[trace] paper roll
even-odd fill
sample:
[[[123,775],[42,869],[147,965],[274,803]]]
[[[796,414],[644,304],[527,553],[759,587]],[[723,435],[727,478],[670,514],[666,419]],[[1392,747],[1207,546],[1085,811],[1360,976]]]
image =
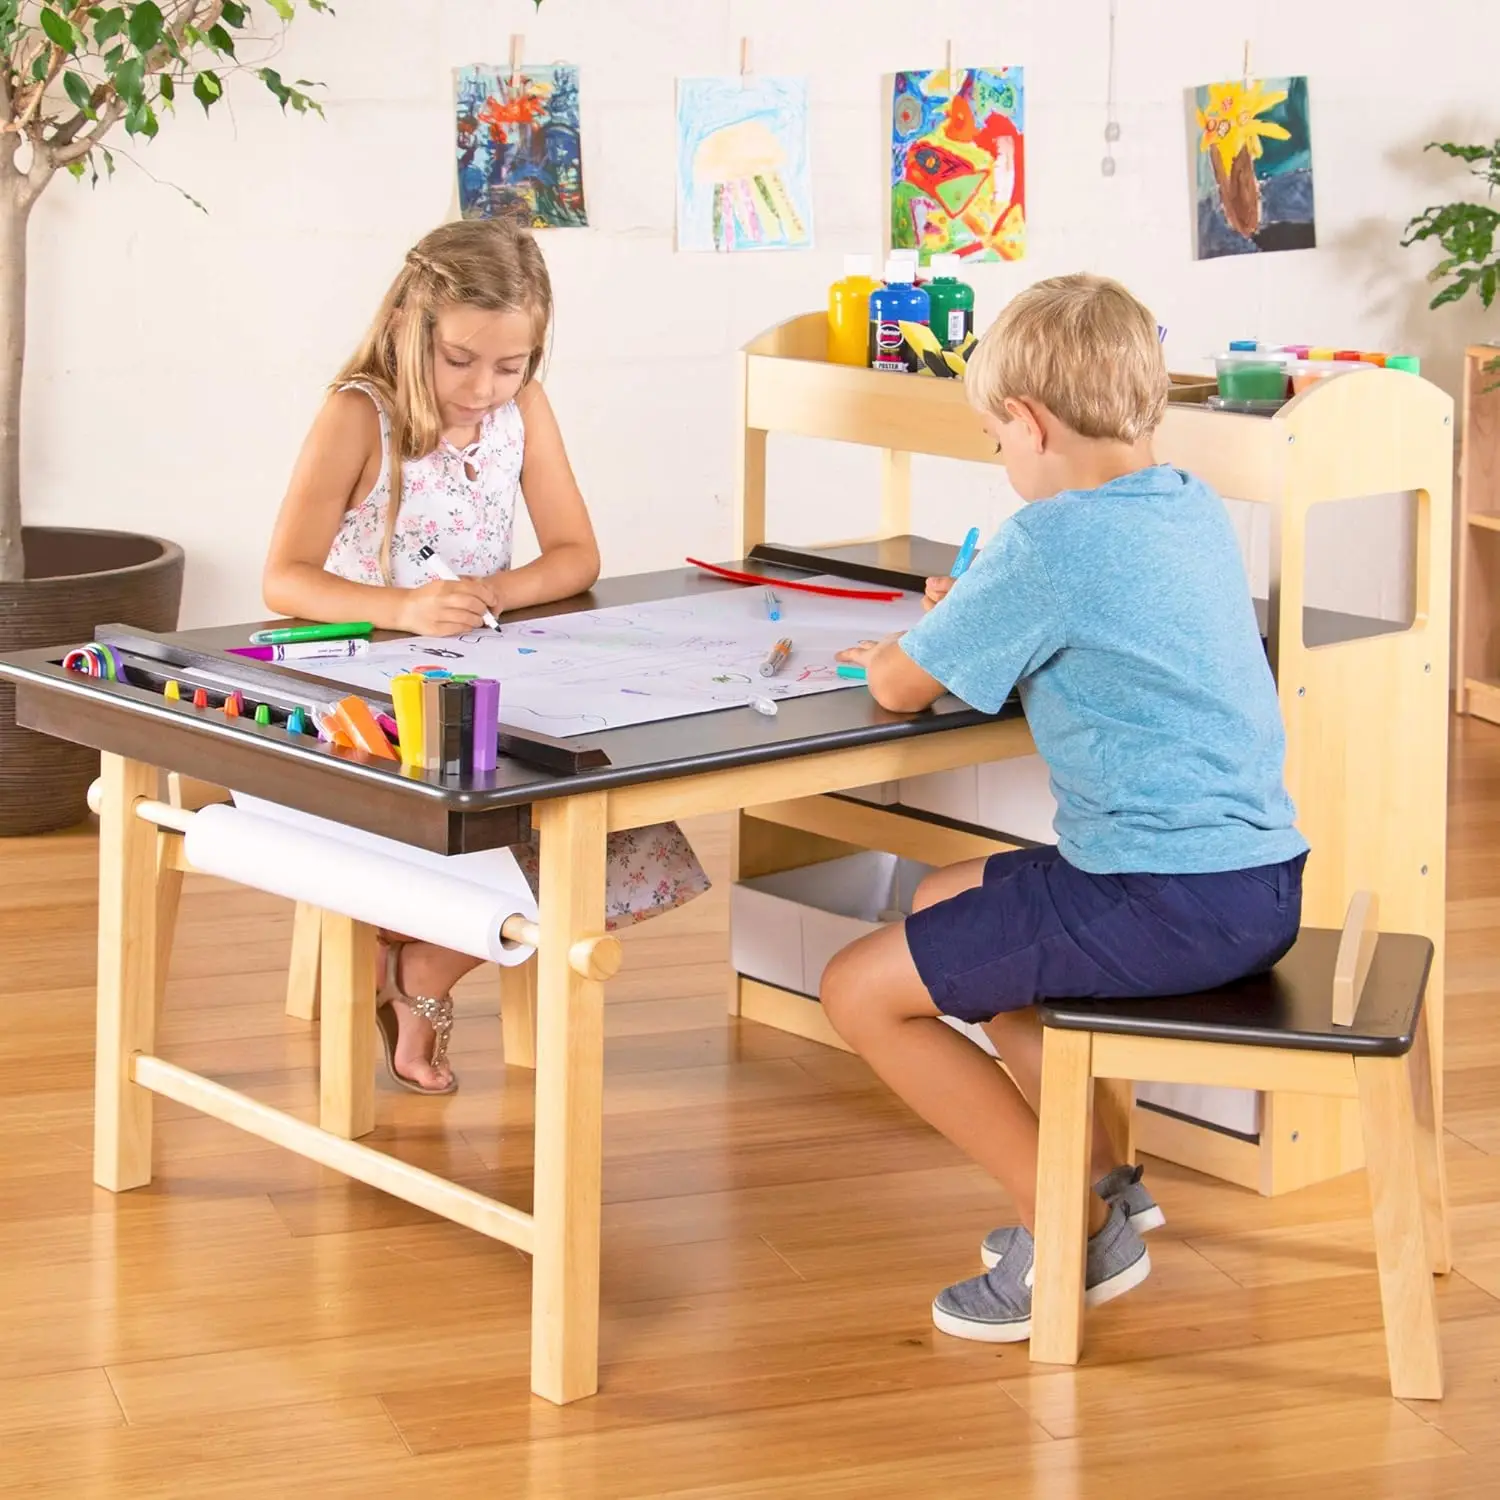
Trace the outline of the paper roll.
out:
[[[198,870],[299,902],[347,915],[367,924],[507,966],[523,963],[534,950],[502,939],[501,925],[514,914],[535,922],[537,905],[513,856],[505,849],[449,859],[277,806],[239,797],[236,805],[217,804],[196,812],[184,840],[187,859]]]

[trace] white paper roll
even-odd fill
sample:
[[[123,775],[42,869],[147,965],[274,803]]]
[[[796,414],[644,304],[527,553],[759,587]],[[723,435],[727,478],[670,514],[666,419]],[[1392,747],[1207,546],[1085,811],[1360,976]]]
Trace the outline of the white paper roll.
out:
[[[514,914],[536,921],[537,905],[512,855],[505,849],[449,859],[271,804],[255,804],[254,812],[242,805],[211,805],[195,814],[185,838],[185,854],[195,868],[252,888],[349,916],[371,925],[507,966],[524,962],[534,950],[502,939],[501,924]],[[482,858],[482,882],[471,876]]]

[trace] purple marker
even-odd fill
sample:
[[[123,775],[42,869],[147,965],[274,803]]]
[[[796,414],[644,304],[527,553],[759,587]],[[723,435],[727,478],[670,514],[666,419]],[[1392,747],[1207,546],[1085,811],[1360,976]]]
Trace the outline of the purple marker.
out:
[[[257,645],[226,648],[229,653],[255,660],[278,663],[343,659],[365,654],[370,650],[369,640],[349,639],[349,640]]]
[[[475,772],[495,770],[497,756],[500,683],[495,679],[479,678],[473,682],[473,768]]]

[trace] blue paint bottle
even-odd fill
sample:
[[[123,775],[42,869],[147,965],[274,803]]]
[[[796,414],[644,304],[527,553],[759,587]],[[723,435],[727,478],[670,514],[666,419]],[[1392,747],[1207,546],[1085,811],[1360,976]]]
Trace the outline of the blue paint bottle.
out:
[[[926,325],[930,324],[930,301],[927,291],[915,285],[915,264],[910,261],[892,259],[885,266],[886,285],[869,294],[870,318],[869,363],[871,369],[890,372],[915,373],[923,367],[921,355],[906,339],[900,326],[902,322]]]

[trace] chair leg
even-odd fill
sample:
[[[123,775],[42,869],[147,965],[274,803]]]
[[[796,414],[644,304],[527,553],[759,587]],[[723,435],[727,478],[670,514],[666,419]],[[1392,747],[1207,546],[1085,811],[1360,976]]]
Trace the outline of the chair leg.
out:
[[[534,957],[519,965],[500,967],[500,995],[503,1051],[506,1065],[534,1070],[536,1066],[537,978],[537,962]]]
[[[318,908],[298,902],[295,909],[286,1000],[286,1014],[292,1018],[315,1022],[319,1016],[319,996],[321,925],[321,913]]]
[[[1122,1165],[1134,1165],[1133,1119],[1134,1081],[1119,1079],[1097,1079],[1094,1085],[1094,1105],[1096,1116],[1109,1136],[1115,1154]]]
[[[321,971],[322,1014],[320,1030],[320,1123],[323,1129],[351,1141],[371,1132],[374,1127],[374,1076],[377,1044],[375,1010],[377,929],[345,916],[324,911],[321,923]]]
[[[1412,1095],[1406,1058],[1356,1058],[1355,1062],[1381,1292],[1391,1390],[1396,1398],[1438,1400],[1442,1396],[1443,1370],[1434,1291],[1425,1228]]]
[[[1077,1364],[1082,1346],[1088,1181],[1092,1127],[1091,1035],[1087,1032],[1047,1028],[1044,1032],[1036,1206],[1035,1256],[1030,1357],[1034,1362]]]
[[[1441,1133],[1436,1124],[1434,1056],[1430,1043],[1430,1022],[1428,1009],[1424,1006],[1419,1019],[1415,1041],[1408,1060],[1413,1101],[1417,1163],[1422,1199],[1429,1264],[1434,1274],[1447,1275],[1452,1269],[1451,1244],[1447,1207],[1446,1164]]]

